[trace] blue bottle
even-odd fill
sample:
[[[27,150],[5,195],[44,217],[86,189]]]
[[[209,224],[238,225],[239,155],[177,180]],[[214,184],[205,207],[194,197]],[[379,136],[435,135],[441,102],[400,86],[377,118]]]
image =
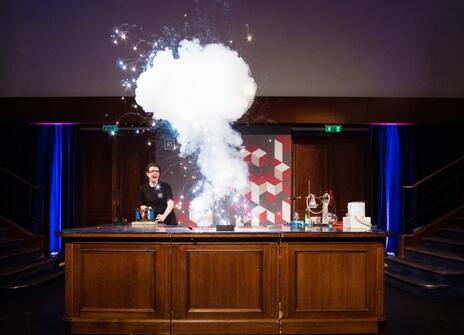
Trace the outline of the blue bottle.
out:
[[[149,219],[150,221],[154,221],[154,211],[150,206],[149,208]]]
[[[135,211],[135,219],[136,221],[140,221],[141,219],[141,214],[139,209],[137,208]]]

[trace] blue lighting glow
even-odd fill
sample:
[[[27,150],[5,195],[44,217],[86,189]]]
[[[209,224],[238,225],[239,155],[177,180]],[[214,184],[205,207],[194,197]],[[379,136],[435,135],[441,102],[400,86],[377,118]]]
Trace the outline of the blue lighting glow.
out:
[[[63,130],[61,125],[54,125],[54,137],[51,172],[50,183],[50,202],[49,225],[49,250],[50,254],[55,254],[61,250],[61,239],[55,235],[55,231],[60,231],[62,226],[62,208],[61,204],[62,194],[62,169],[63,163],[62,158],[63,146],[62,148],[63,140]]]
[[[377,138],[378,168],[378,183],[377,222],[379,227],[388,231],[393,234],[387,239],[386,246],[386,253],[396,253],[398,245],[398,237],[400,232],[401,220],[401,180],[400,143],[397,125],[374,126],[374,134]]]

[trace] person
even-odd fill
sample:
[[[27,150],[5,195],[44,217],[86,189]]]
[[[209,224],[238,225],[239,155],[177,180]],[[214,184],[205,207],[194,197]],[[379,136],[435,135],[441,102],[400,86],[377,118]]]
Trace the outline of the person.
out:
[[[139,192],[140,209],[143,214],[146,207],[151,207],[154,211],[155,222],[162,223],[169,225],[176,225],[177,223],[176,217],[174,211],[174,203],[172,190],[169,184],[164,182],[159,182],[160,172],[160,167],[155,163],[149,163],[146,168],[146,175],[148,179],[148,183],[141,186]]]

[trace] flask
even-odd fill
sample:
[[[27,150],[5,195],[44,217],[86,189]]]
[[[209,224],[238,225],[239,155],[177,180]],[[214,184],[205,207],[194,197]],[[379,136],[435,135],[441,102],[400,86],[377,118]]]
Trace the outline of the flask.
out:
[[[148,221],[149,219],[149,207],[145,207],[144,209],[143,218],[144,221]]]
[[[311,219],[309,209],[306,209],[305,214],[305,220],[304,218],[305,224],[306,226],[310,226],[311,224]]]

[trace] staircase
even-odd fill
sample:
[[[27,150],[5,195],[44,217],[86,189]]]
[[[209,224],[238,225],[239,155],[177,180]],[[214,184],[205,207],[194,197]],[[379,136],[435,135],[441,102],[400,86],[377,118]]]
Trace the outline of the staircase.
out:
[[[414,292],[435,297],[449,297],[457,295],[464,295],[464,216],[460,216],[462,212],[458,215],[450,215],[427,226],[413,234],[402,236],[400,256],[386,258],[387,266],[385,272],[386,280],[388,284]]]
[[[443,296],[464,295],[464,155],[413,184],[402,186],[402,202],[403,218],[402,225],[404,234],[400,236],[399,257],[387,257],[385,274],[387,283],[420,294],[426,294],[437,297]]]
[[[46,193],[44,187],[34,185],[6,169],[0,166],[0,290],[11,290],[34,286],[41,284],[63,275],[63,270],[59,264],[64,264],[62,257],[46,257],[46,246],[45,239],[46,229],[44,223],[44,214]]]
[[[35,286],[42,284],[63,275],[64,271],[60,265],[64,264],[62,256],[54,257],[45,257],[43,250],[43,238],[39,236],[32,234],[19,227],[5,218],[0,218],[0,290],[12,290]]]

